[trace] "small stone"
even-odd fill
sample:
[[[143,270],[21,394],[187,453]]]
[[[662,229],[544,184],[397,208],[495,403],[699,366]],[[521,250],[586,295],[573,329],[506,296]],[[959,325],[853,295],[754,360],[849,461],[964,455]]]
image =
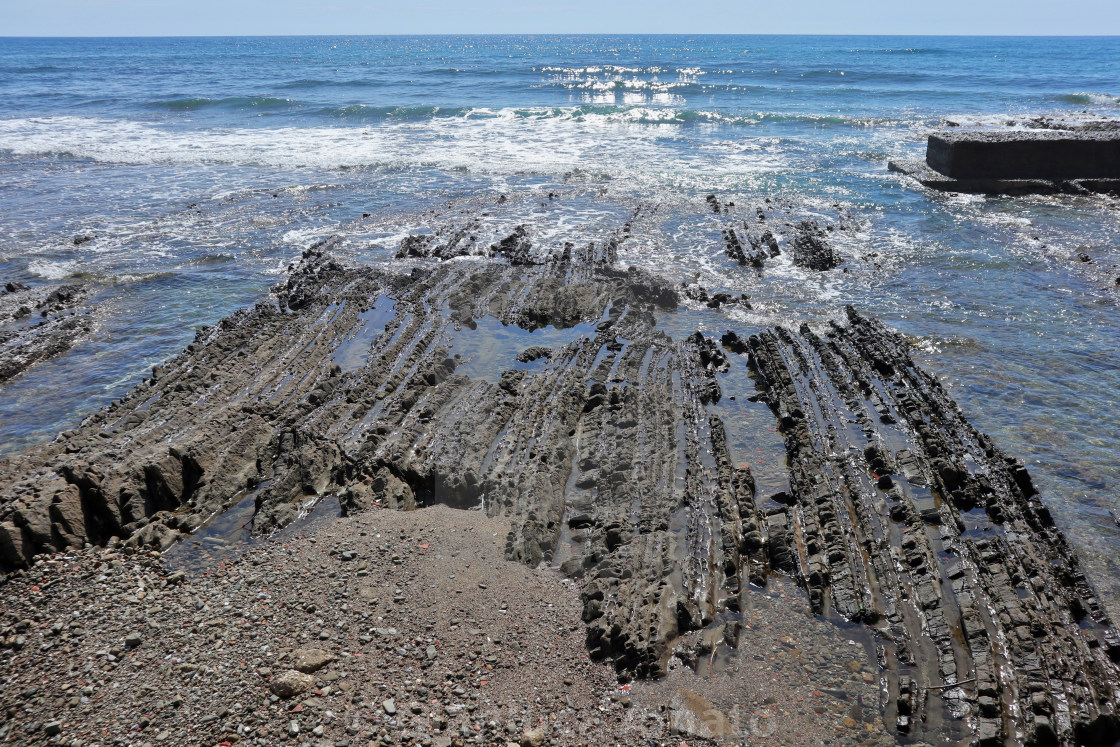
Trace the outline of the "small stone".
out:
[[[135,648],[140,646],[142,642],[142,636],[137,632],[131,632],[125,639],[125,645],[129,648]]]
[[[329,652],[321,649],[312,648],[294,650],[291,655],[292,665],[294,669],[307,674],[313,673],[332,663],[336,657]]]
[[[541,747],[544,743],[547,735],[543,726],[539,726],[533,729],[525,731],[522,735],[520,741],[521,747]]]
[[[43,727],[44,732],[49,736],[53,736],[58,735],[62,729],[61,721],[53,721],[47,722]]]
[[[384,701],[382,705],[384,710],[386,714],[392,716],[397,713],[397,709],[395,703],[393,699],[389,699]]]
[[[314,685],[314,678],[308,674],[299,672],[293,669],[285,671],[276,677],[270,684],[271,691],[276,695],[282,698],[289,698],[307,691]]]
[[[674,734],[718,741],[733,735],[733,728],[727,716],[717,709],[708,701],[696,693],[682,690],[675,694],[670,702],[669,719],[670,731]]]
[[[292,719],[288,726],[288,734],[292,736],[297,736],[300,732],[300,727],[298,721]]]

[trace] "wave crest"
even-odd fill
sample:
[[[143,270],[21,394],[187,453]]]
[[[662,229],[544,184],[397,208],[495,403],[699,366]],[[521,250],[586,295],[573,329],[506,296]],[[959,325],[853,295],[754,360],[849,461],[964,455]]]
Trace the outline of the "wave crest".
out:
[[[1067,94],[1059,97],[1059,101],[1065,103],[1083,106],[1100,106],[1113,107],[1120,106],[1120,97],[1109,94],[1099,93],[1083,93]]]

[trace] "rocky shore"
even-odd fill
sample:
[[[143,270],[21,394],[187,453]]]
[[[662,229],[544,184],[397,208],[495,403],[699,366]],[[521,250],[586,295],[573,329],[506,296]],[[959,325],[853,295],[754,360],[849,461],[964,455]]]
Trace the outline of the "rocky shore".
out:
[[[613,667],[588,660],[578,585],[553,572],[503,560],[508,521],[438,506],[415,512],[383,510],[348,518],[317,514],[226,562],[211,561],[188,541],[163,555],[116,544],[44,558],[6,586],[3,637],[0,741],[13,744],[308,744],[312,745],[449,744],[724,744],[773,737],[814,744],[894,744],[880,720],[873,660],[842,631],[811,614],[794,585],[776,578],[769,590],[757,593],[743,622],[751,647],[744,657],[713,656],[696,672],[678,662],[664,680],[619,684]]]
[[[478,246],[470,231],[407,237],[399,255],[421,263],[408,274],[340,264],[326,241],[307,251],[269,298],[211,327],[134,391],[55,440],[0,463],[0,561],[12,574],[3,586],[4,739],[49,744],[173,743],[456,744],[735,743],[759,738],[830,744],[955,740],[981,745],[1112,744],[1120,734],[1120,638],[1022,466],[969,424],[935,379],[917,368],[903,338],[853,309],[829,328],[730,329],[719,337],[688,331],[687,303],[750,303],[677,285],[617,262],[629,225],[604,242],[542,249],[521,225],[490,246]],[[763,268],[782,250],[813,272],[843,272],[827,228],[809,222],[770,228],[727,221],[723,236],[728,260]],[[716,404],[734,398],[768,405],[786,446],[786,488],[761,491]],[[344,517],[300,530],[309,509],[335,500]],[[750,372],[751,387],[727,392],[732,368]],[[200,553],[225,545],[221,560]]]
[[[507,522],[442,507],[419,513],[384,511],[319,527],[313,536],[292,535],[200,574],[165,571],[157,553],[135,551],[129,546],[72,552],[37,564],[28,577],[7,585],[3,705],[8,720],[0,727],[0,740],[17,744],[363,744],[541,743],[554,736],[570,744],[635,743],[664,734],[663,714],[633,709],[607,668],[587,661],[576,594],[558,576],[501,560]]]

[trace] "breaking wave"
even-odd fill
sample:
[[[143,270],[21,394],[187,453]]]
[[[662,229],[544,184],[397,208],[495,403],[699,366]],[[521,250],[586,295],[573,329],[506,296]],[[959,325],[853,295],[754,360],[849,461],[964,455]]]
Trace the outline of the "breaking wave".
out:
[[[1114,96],[1110,94],[1096,93],[1084,93],[1067,94],[1058,98],[1063,103],[1085,106],[1120,106],[1120,97]]]
[[[422,167],[494,174],[564,174],[570,172],[616,176],[656,170],[660,173],[753,173],[778,171],[792,167],[784,151],[799,148],[796,140],[808,131],[834,127],[841,137],[855,127],[890,126],[899,122],[828,115],[746,114],[649,107],[582,107],[444,110],[396,109],[368,115],[370,120],[261,127],[190,127],[130,120],[71,116],[0,119],[0,151],[16,156],[70,157],[108,163],[337,168],[373,167],[406,168]],[[675,132],[691,126],[711,127],[719,140],[697,148],[681,148]],[[772,127],[752,126],[792,123],[788,139]]]

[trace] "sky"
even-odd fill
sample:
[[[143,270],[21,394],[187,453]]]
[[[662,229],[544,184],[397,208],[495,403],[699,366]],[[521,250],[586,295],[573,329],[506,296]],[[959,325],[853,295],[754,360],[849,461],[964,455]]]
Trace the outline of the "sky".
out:
[[[742,33],[1062,35],[1120,35],[1120,0],[939,0],[930,3],[911,0],[549,0],[201,0],[0,0],[0,36],[143,36],[216,35],[554,33]]]

